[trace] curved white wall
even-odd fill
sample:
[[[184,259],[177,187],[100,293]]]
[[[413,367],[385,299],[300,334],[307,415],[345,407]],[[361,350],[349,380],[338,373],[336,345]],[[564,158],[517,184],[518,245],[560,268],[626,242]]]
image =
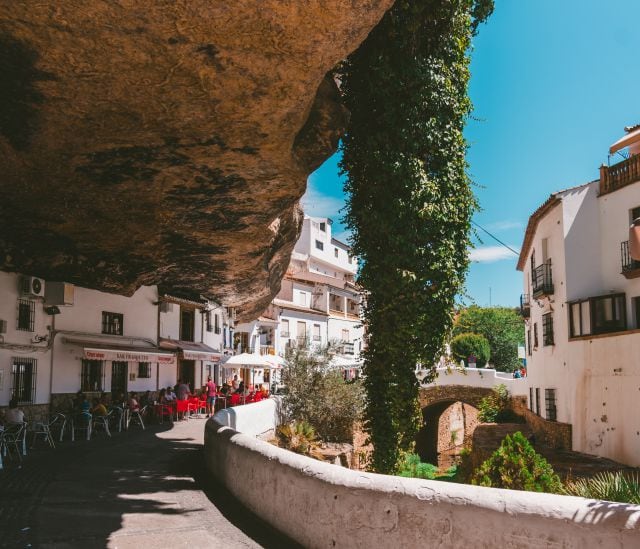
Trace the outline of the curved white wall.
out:
[[[494,369],[484,368],[461,368],[453,367],[451,368],[441,367],[436,368],[437,376],[435,380],[429,384],[423,384],[424,387],[457,385],[490,388],[496,387],[501,384],[504,384],[512,395],[522,395],[527,394],[527,387],[525,379],[521,378],[513,378],[511,374],[503,372],[499,372]]]
[[[559,548],[601,549],[640,547],[640,506],[623,505],[571,497],[487,488],[358,472],[295,454],[224,426],[210,418],[205,427],[205,458],[208,469],[249,509],[305,547],[390,547]],[[249,406],[236,408],[240,416],[248,411]]]
[[[265,400],[255,403],[228,408],[220,410],[213,417],[220,425],[225,426],[252,436],[258,436],[272,430],[274,430],[277,424],[277,414],[280,401],[280,397],[272,397]]]

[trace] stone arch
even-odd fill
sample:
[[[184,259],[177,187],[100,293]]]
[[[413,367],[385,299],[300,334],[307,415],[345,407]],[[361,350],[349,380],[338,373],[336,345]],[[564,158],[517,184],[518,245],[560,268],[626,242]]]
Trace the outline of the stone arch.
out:
[[[438,386],[424,387],[420,389],[420,402],[423,418],[423,425],[416,437],[416,452],[424,462],[437,463],[438,447],[438,431],[439,421],[442,415],[453,403],[460,402],[478,408],[482,399],[492,393],[492,389],[466,386],[457,386]]]

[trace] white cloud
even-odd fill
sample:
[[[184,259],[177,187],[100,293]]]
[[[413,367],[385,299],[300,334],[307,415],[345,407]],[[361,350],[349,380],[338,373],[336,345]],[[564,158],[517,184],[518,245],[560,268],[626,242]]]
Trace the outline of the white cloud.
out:
[[[517,256],[512,252],[501,246],[483,246],[485,247],[480,247],[470,250],[469,257],[472,262],[487,263],[511,259],[515,259]]]
[[[306,215],[317,217],[328,217],[336,220],[341,217],[340,211],[345,205],[344,199],[324,194],[309,185],[307,191],[303,196],[301,200],[302,206]]]

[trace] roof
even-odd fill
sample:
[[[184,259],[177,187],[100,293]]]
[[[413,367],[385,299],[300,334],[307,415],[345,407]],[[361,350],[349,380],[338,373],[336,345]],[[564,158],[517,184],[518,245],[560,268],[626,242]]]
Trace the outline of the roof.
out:
[[[188,305],[200,308],[208,306],[208,301],[200,296],[200,297],[193,296],[185,297],[175,295],[165,294],[161,298],[162,301],[179,304]]]
[[[544,216],[558,204],[561,202],[560,193],[552,193],[549,197],[530,217],[527,226],[516,269],[522,271],[524,268],[529,251],[532,245],[534,236],[539,222]]]
[[[596,180],[557,191],[551,194],[548,198],[530,217],[527,226],[516,269],[522,271],[529,253],[538,224],[541,219],[558,204],[560,203],[564,194],[587,186],[599,181],[600,180]]]
[[[629,127],[625,127],[626,134],[610,146],[609,153],[612,154],[619,150],[636,143],[640,141],[640,125],[637,125]]]
[[[340,245],[346,248],[350,253],[351,249],[351,246],[350,246],[346,243],[334,237],[331,238],[331,243]]]

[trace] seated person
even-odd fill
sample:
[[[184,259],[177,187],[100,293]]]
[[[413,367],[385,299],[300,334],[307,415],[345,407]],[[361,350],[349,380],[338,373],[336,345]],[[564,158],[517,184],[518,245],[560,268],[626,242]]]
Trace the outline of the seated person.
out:
[[[91,404],[86,396],[87,395],[82,394],[82,402],[80,407],[80,411],[83,413],[89,413],[91,408]]]
[[[137,393],[133,392],[132,392],[128,401],[128,406],[131,412],[139,411],[140,407],[140,405],[137,399]]]
[[[90,410],[90,413],[95,416],[105,416],[107,415],[107,411],[106,407],[103,402],[101,402],[98,398],[94,398],[93,401],[93,406]]]
[[[174,401],[176,400],[176,396],[171,386],[170,386],[166,388],[165,399],[168,402]]]
[[[153,404],[151,393],[148,389],[140,399],[140,406],[142,407],[149,406]]]
[[[15,397],[10,400],[9,409],[5,411],[4,418],[6,424],[17,423],[24,423],[24,412],[18,408],[17,400]]]

